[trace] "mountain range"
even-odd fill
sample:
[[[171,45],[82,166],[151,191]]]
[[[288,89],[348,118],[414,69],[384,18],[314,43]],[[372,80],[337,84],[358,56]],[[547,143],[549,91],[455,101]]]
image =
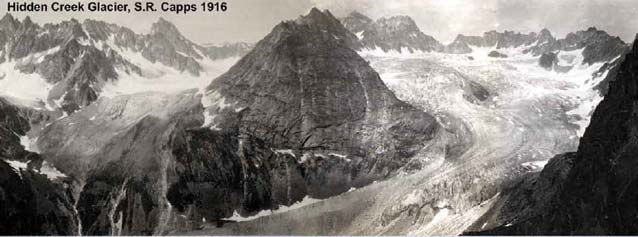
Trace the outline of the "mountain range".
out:
[[[359,37],[361,45],[353,48],[358,50],[365,49],[374,49],[378,48],[385,52],[393,51],[410,53],[419,52],[440,52],[454,54],[468,54],[473,52],[472,47],[483,48],[494,48],[492,55],[499,57],[508,56],[502,52],[498,51],[514,48],[523,48],[521,53],[536,56],[564,51],[583,49],[584,63],[592,64],[596,62],[603,62],[608,61],[626,52],[627,46],[619,37],[615,37],[593,27],[586,30],[567,34],[564,39],[556,39],[548,29],[542,29],[539,33],[533,32],[526,34],[510,31],[501,32],[493,31],[487,32],[480,36],[467,36],[460,34],[449,45],[444,45],[432,37],[423,33],[416,24],[414,20],[408,16],[395,16],[387,18],[380,18],[375,21],[355,10],[347,16],[340,19],[344,26]]]
[[[148,78],[161,77],[165,72],[148,69],[147,64],[160,64],[178,71],[197,76],[203,71],[202,60],[214,60],[243,55],[250,49],[250,45],[241,43],[222,46],[203,47],[185,38],[173,24],[161,18],[152,25],[150,34],[136,34],[130,29],[101,21],[87,20],[81,23],[74,19],[56,24],[47,24],[40,26],[27,17],[22,21],[18,20],[8,13],[0,21],[0,62],[11,64],[9,70],[14,70],[21,74],[37,74],[43,79],[48,87],[46,93],[35,98],[37,106],[44,108],[60,108],[68,114],[76,111],[96,100],[100,95],[105,84],[115,82],[124,77],[137,76]],[[11,72],[1,72],[6,74]]]
[[[221,221],[237,212],[243,215],[294,203],[306,197],[325,198],[395,175],[437,133],[438,125],[432,116],[400,100],[384,85],[379,76],[351,47],[357,41],[330,12],[314,9],[306,16],[279,25],[226,73],[213,81],[202,94],[192,90],[171,94],[152,92],[114,97],[100,97],[67,116],[36,123],[41,129],[33,143],[43,157],[66,176],[51,181],[66,184],[55,190],[69,194],[49,209],[38,209],[30,218],[14,220],[23,228],[14,228],[14,234],[38,233],[106,235],[111,234],[161,234],[185,228],[196,228],[206,221]],[[188,73],[198,73],[197,58],[202,49],[180,37],[173,26],[160,19],[148,37],[125,33],[110,37],[117,47],[129,47],[141,51],[143,56],[163,62]],[[54,230],[42,226],[53,225],[52,221],[27,222],[40,215],[54,215],[59,220],[68,220]],[[15,149],[26,152],[19,142],[29,129],[15,133],[8,133],[6,137],[15,143]],[[6,161],[36,164],[30,159],[6,155]],[[27,166],[16,171],[15,177],[40,170]],[[86,39],[109,40],[103,34],[88,34]],[[13,119],[28,122],[30,116],[18,112]],[[135,69],[134,65],[122,60],[115,67]],[[163,61],[166,55],[174,56],[184,54],[175,61]],[[112,26],[94,28],[128,31]],[[167,50],[153,44],[172,45]],[[17,206],[19,197],[7,206]],[[35,110],[39,115],[49,112]]]
[[[72,20],[40,26],[27,17],[20,22],[8,14],[0,20],[0,87],[0,119],[0,214],[0,233],[14,235],[137,235],[170,234],[201,228],[211,222],[222,227],[230,218],[247,216],[312,199],[326,199],[431,165],[435,161],[418,157],[436,145],[444,147],[444,155],[459,152],[446,140],[453,131],[445,117],[399,99],[361,52],[380,48],[384,52],[448,54],[468,54],[460,59],[472,61],[478,52],[495,61],[524,55],[553,73],[562,73],[578,66],[563,53],[582,50],[582,65],[602,64],[596,76],[606,76],[600,85],[606,97],[597,108],[576,152],[558,155],[539,173],[530,173],[508,184],[498,202],[468,229],[467,234],[604,234],[633,233],[636,202],[632,156],[635,150],[633,118],[637,48],[594,28],[569,34],[563,39],[555,39],[548,30],[528,34],[490,31],[481,36],[459,36],[448,46],[423,33],[409,16],[398,16],[373,20],[356,11],[339,20],[327,10],[312,9],[307,15],[278,24],[257,44],[200,45],[185,38],[173,24],[160,18],[147,34],[138,34],[127,28],[95,20]],[[115,84],[146,80],[152,84],[166,79],[176,74],[178,83],[195,83],[188,79],[205,78],[205,86],[179,91],[148,91],[110,96],[107,90]],[[498,97],[486,86],[468,79],[476,107],[486,104]],[[41,93],[15,92],[3,82],[43,86]],[[209,66],[228,59],[235,63],[222,74],[210,79]],[[384,218],[392,214],[397,210],[384,210]]]

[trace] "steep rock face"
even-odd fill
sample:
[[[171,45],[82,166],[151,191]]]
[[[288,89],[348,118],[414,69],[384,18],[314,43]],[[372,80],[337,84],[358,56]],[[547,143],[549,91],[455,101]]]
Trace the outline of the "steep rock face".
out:
[[[397,99],[382,82],[376,72],[344,42],[342,32],[347,32],[339,23],[324,29],[322,22],[331,22],[335,19],[328,13],[313,9],[308,15],[293,22],[286,22],[279,25],[244,58],[209,86],[208,99],[213,104],[208,110],[215,118],[210,126],[223,126],[234,118],[238,110],[242,116],[239,124],[242,133],[264,138],[273,148],[302,150],[305,158],[312,151],[332,151],[347,157],[359,157],[363,159],[356,169],[359,173],[351,179],[350,184],[365,183],[385,176],[405,163],[433,134],[438,126],[432,117]]]
[[[174,167],[169,142],[171,134],[176,131],[202,123],[201,106],[197,97],[191,91],[176,95],[166,95],[150,93],[117,97],[112,99],[102,98],[71,116],[58,120],[43,130],[37,146],[42,152],[42,156],[76,181],[74,185],[74,195],[78,196],[77,208],[82,225],[82,233],[89,235],[109,235],[125,234],[146,235],[163,233],[168,228],[180,226],[177,214],[170,212],[170,205],[166,199],[166,192],[174,174],[170,167]]]
[[[528,235],[547,234],[604,234],[608,235],[629,234],[636,234],[637,226],[636,221],[638,188],[636,180],[636,153],[638,149],[635,142],[636,132],[636,96],[638,92],[636,85],[636,75],[638,71],[638,45],[635,41],[633,48],[619,67],[615,80],[610,82],[609,91],[597,108],[575,154],[563,155],[553,159],[538,177],[531,179],[527,185],[516,186],[508,192],[503,200],[504,205],[496,209],[493,215],[498,227],[478,233],[487,234],[524,234]],[[525,213],[516,211],[522,207],[519,200],[532,200]],[[560,163],[567,164],[562,166],[555,165]],[[508,223],[502,220],[513,221]]]
[[[540,56],[539,61],[539,65],[544,68],[548,70],[552,70],[555,65],[557,64],[558,60],[557,56],[555,53],[549,52],[548,53],[544,53]]]
[[[0,210],[3,214],[0,218],[0,232],[4,235],[74,235],[78,233],[77,226],[78,226],[75,212],[73,208],[73,200],[68,193],[67,184],[59,182],[53,182],[34,168],[17,170],[4,161],[0,159],[0,193],[4,194],[0,197]]]
[[[30,128],[29,122],[33,119],[41,119],[31,112],[25,111],[13,105],[4,99],[0,98],[0,213],[0,234],[7,235],[72,235],[78,233],[77,216],[73,206],[73,199],[69,192],[69,180],[62,178],[49,176],[47,169],[51,169],[41,158],[38,154],[26,151],[20,140],[20,136],[24,136]]]
[[[406,51],[411,53],[416,50],[428,52],[433,51],[442,51],[443,45],[431,36],[424,34],[410,17],[406,16],[395,16],[388,18],[381,18],[374,21],[367,17],[355,11],[350,14],[341,20],[343,24],[350,32],[355,33],[360,40],[363,48],[368,48],[370,49],[379,48],[386,52],[393,50],[400,52]]]
[[[596,62],[608,61],[626,52],[628,49],[627,45],[618,37],[612,37],[604,31],[592,27],[584,31],[578,31],[575,33],[568,34],[563,40],[559,40],[558,44],[560,44],[561,50],[567,50],[584,48],[583,55],[585,59],[584,63],[592,64]]]

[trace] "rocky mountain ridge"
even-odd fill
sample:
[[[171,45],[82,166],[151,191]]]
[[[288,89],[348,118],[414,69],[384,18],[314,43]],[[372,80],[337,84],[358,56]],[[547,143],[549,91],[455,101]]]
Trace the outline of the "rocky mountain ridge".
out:
[[[40,75],[50,88],[48,93],[39,103],[42,108],[59,108],[68,113],[74,112],[96,100],[105,84],[130,75],[135,75],[148,78],[160,77],[156,72],[148,72],[145,65],[157,63],[197,77],[203,70],[201,59],[213,60],[242,55],[248,50],[247,45],[242,44],[219,47],[206,47],[196,44],[185,38],[173,24],[161,18],[153,25],[149,35],[137,34],[127,28],[104,22],[87,19],[81,23],[74,19],[56,24],[47,24],[40,26],[27,17],[22,21],[17,20],[11,14],[6,14],[0,21],[0,63],[10,64],[1,75],[20,73],[29,75],[33,74]]]
[[[357,35],[361,43],[361,47],[356,49],[372,49],[379,48],[385,52],[391,51],[406,52],[412,53],[418,51],[428,52],[435,51],[442,51],[443,45],[431,36],[425,34],[421,31],[412,18],[408,16],[395,16],[387,18],[380,18],[375,21],[358,12],[355,11],[340,20],[347,29]]]
[[[493,47],[498,52],[499,49],[515,48],[523,48],[522,53],[536,56],[540,56],[544,54],[583,49],[582,55],[586,59],[582,62],[590,65],[597,62],[606,62],[616,58],[625,53],[628,49],[628,45],[618,37],[611,36],[604,31],[596,29],[595,27],[591,27],[586,30],[569,33],[562,39],[558,39],[553,36],[549,30],[543,29],[539,32],[532,32],[527,34],[523,34],[519,32],[507,31],[502,32],[492,31],[486,32],[481,36],[467,36],[459,34],[453,42],[445,46],[444,52],[457,54],[472,53],[472,47]]]
[[[628,48],[627,44],[620,39],[594,27],[570,33],[560,40],[554,37],[550,31],[545,28],[538,32],[523,33],[511,31],[498,32],[494,31],[485,32],[482,36],[468,36],[460,34],[449,45],[444,45],[431,36],[424,34],[410,16],[394,16],[387,18],[380,18],[375,21],[359,12],[355,11],[340,19],[344,26],[358,37],[360,45],[352,48],[356,50],[373,50],[378,48],[385,52],[394,51],[401,53],[430,52],[437,52],[453,54],[468,54],[473,52],[472,47],[485,48],[493,48],[491,57],[503,58],[508,56],[506,50],[517,48],[521,48],[521,53],[538,57],[544,54],[556,54],[563,51],[583,50],[582,54],[584,58],[583,62],[590,65],[599,62],[608,62],[627,52]]]
[[[306,16],[279,24],[253,48],[244,44],[220,46],[200,46],[183,37],[175,26],[160,18],[148,35],[136,34],[129,29],[98,21],[69,21],[39,26],[28,19],[18,21],[9,16],[0,20],[0,43],[4,42],[4,62],[23,73],[39,74],[55,85],[46,103],[63,109],[68,115],[12,105],[11,100],[0,99],[0,192],[12,194],[0,197],[0,213],[10,213],[0,220],[0,233],[23,234],[152,235],[199,228],[206,222],[222,224],[233,219],[296,203],[307,198],[324,199],[394,176],[404,168],[417,169],[427,164],[413,158],[433,143],[443,127],[428,113],[398,99],[381,80],[378,73],[355,50],[380,46],[385,51],[396,50],[445,52],[446,48],[420,31],[408,17],[383,18],[376,21],[354,13],[342,23],[329,12],[312,9]],[[570,206],[571,210],[579,209],[598,215],[613,215],[616,201],[599,210],[594,204],[620,192],[605,193],[609,186],[605,178],[588,176],[588,170],[612,168],[620,174],[631,173],[613,162],[632,163],[625,155],[610,162],[599,160],[577,166],[577,159],[596,160],[588,154],[618,155],[625,151],[631,156],[632,134],[614,126],[628,126],[631,132],[630,102],[635,95],[632,81],[636,48],[616,70],[619,79],[609,79],[612,88],[609,109],[597,113],[598,121],[606,122],[585,137],[582,154],[566,154],[552,161],[539,179],[526,179],[525,184],[542,188],[513,192],[502,210],[540,203],[525,196],[530,192],[541,192],[539,200],[559,200],[533,210],[500,211],[519,216],[483,217],[493,222],[476,222],[476,231],[491,229],[496,233],[536,233],[518,221],[531,216],[531,223],[544,224],[538,215],[556,203],[571,202],[570,195],[585,195],[586,187],[574,186],[556,199],[550,199],[564,186],[554,186],[555,180],[567,180],[574,170],[581,170],[574,180],[594,180],[601,188],[594,197],[579,201],[587,206]],[[126,74],[154,77],[129,54],[139,55],[143,60],[163,65],[186,74],[197,75],[203,70],[202,61],[227,57],[252,48],[238,63],[204,89],[167,93],[146,92],[112,97],[99,96],[101,86]],[[465,37],[456,44],[501,48],[529,47],[527,53],[582,49],[588,64],[618,57],[621,45],[596,29],[568,36],[564,41],[553,39],[548,30],[533,36],[514,33],[490,33],[488,37]],[[603,219],[585,220],[574,233],[593,231],[586,226],[596,226],[596,233],[631,233],[631,226],[614,226]],[[470,83],[474,96],[481,101],[491,98],[486,90]],[[617,177],[610,173],[612,182],[628,182],[627,187],[633,185],[631,175]],[[564,227],[551,226],[537,231],[565,233]],[[556,223],[578,223],[559,212]],[[560,55],[542,61],[553,69]],[[417,209],[387,210],[389,216]],[[632,209],[627,208],[617,220],[633,215]],[[618,107],[623,116],[608,118]],[[632,201],[626,196],[620,195],[622,205]],[[507,58],[497,49],[492,57]],[[447,184],[439,187],[441,192],[447,191]],[[50,168],[58,173],[51,177]]]
[[[5,99],[0,98],[0,147],[0,196],[0,210],[3,214],[0,218],[0,233],[8,235],[72,235],[78,233],[78,220],[74,208],[74,198],[69,194],[71,181],[60,173],[52,174],[53,169],[36,153],[26,150],[21,141],[31,128],[30,123],[34,120],[48,120],[48,115],[33,111],[28,111],[15,106]]]

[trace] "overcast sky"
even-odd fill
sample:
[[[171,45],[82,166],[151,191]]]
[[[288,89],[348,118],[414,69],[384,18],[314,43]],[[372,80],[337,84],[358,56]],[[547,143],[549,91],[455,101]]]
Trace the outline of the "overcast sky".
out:
[[[630,43],[638,31],[638,0],[457,0],[226,0],[228,4],[228,11],[223,13],[202,13],[182,15],[167,13],[108,13],[84,13],[80,14],[48,13],[32,13],[28,14],[37,22],[56,22],[73,17],[80,20],[87,18],[103,20],[126,26],[138,32],[144,33],[149,31],[151,24],[161,16],[176,24],[185,36],[198,43],[212,43],[240,41],[255,42],[260,39],[282,20],[293,19],[306,12],[313,6],[328,9],[338,16],[343,16],[353,10],[357,10],[375,19],[379,17],[397,15],[408,15],[413,17],[423,32],[433,36],[444,43],[449,42],[458,34],[479,35],[486,31],[492,30],[538,31],[543,28],[548,28],[555,36],[562,37],[568,32],[585,29],[590,26],[595,26],[621,38]],[[184,2],[198,3],[202,0],[152,0],[159,2],[165,1],[177,3]],[[6,12],[7,0],[1,0],[0,12]],[[50,2],[54,0],[31,0],[37,2]],[[119,0],[118,2],[134,3],[132,0]],[[13,13],[20,18],[28,15]],[[107,4],[111,0],[99,0]]]

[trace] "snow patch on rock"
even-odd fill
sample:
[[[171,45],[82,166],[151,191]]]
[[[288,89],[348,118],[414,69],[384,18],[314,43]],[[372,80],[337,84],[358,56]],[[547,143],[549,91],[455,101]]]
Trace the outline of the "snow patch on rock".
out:
[[[322,199],[315,199],[307,196],[300,201],[295,203],[290,206],[286,206],[280,205],[278,209],[272,210],[263,210],[256,214],[251,216],[244,217],[240,215],[237,211],[234,211],[233,216],[223,219],[224,220],[240,222],[253,220],[261,217],[273,215],[283,213],[300,208],[306,206],[319,202]]]

